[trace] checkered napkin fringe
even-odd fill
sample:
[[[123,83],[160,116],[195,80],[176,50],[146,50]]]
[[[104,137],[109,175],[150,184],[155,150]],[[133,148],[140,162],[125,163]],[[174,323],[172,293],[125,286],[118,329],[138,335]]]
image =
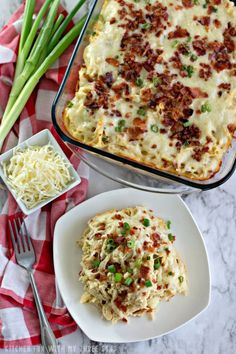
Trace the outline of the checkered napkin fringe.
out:
[[[43,208],[25,219],[27,227],[32,238],[37,258],[37,263],[34,268],[34,274],[45,311],[56,337],[60,337],[76,330],[77,326],[70,316],[62,300],[55,281],[52,252],[53,231],[57,219],[71,208],[85,199],[86,195],[88,179],[88,172],[86,168],[66,147],[56,135],[52,127],[51,118],[51,106],[56,92],[65,72],[68,61],[73,49],[72,45],[45,75],[31,96],[24,110],[5,141],[2,152],[7,150],[45,128],[50,129],[56,137],[70,160],[80,175],[82,180],[81,184]],[[40,343],[40,328],[32,292],[26,272],[16,264],[9,233],[8,220],[22,214],[14,199],[4,186],[0,184],[0,348],[10,348],[17,346],[35,345]],[[1,117],[7,102],[13,78],[24,7],[23,3],[0,33],[0,117]],[[37,0],[37,12],[43,1]],[[67,14],[64,9],[60,8],[61,13]]]

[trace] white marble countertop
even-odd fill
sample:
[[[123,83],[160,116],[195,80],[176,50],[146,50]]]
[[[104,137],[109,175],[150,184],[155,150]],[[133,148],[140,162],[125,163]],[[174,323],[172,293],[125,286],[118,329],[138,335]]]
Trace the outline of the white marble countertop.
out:
[[[158,339],[140,343],[113,345],[105,345],[91,342],[79,329],[73,334],[59,340],[62,353],[94,353],[139,354],[143,353],[154,354],[222,354],[234,354],[236,349],[236,233],[236,172],[223,187],[206,192],[193,194],[184,198],[192,212],[205,238],[209,256],[212,280],[212,290],[211,303],[207,310],[196,319],[175,332]],[[89,196],[111,189],[117,188],[120,186],[91,171],[89,190]],[[10,15],[22,1],[19,0],[0,0],[0,29],[6,22]],[[70,8],[76,0],[62,0],[63,4]],[[39,353],[38,348],[32,348],[26,353]],[[9,351],[0,350],[1,354],[9,353]]]

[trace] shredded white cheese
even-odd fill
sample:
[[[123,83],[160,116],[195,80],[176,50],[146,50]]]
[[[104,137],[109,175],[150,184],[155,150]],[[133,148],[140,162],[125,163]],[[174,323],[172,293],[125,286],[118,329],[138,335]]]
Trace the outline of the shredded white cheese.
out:
[[[68,184],[72,179],[68,168],[68,164],[50,144],[43,146],[30,146],[25,149],[15,149],[12,158],[7,162],[2,162],[4,173],[7,178],[8,183],[15,193],[18,199],[22,201],[29,210],[41,202],[53,197],[61,192]]]

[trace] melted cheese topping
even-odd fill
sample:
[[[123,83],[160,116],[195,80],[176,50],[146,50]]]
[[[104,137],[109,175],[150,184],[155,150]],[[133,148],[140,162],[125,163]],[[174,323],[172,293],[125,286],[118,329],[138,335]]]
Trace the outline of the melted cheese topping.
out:
[[[154,216],[153,212],[143,207],[136,207],[119,210],[111,210],[96,216],[90,220],[80,242],[83,252],[81,264],[82,268],[79,279],[84,283],[85,291],[81,299],[81,303],[95,303],[102,312],[104,318],[113,322],[120,320],[127,320],[129,316],[140,316],[146,313],[152,315],[160,301],[166,301],[177,294],[187,294],[187,278],[184,264],[177,254],[173,244],[175,237],[170,232],[170,223]]]
[[[155,168],[169,171],[176,174],[199,180],[209,179],[219,170],[223,156],[230,146],[236,126],[235,102],[236,92],[235,24],[236,20],[236,11],[232,3],[227,0],[199,0],[195,2],[191,0],[164,0],[160,2],[152,0],[148,3],[143,0],[136,2],[132,0],[111,0],[105,2],[99,19],[90,38],[90,43],[84,50],[84,63],[79,73],[79,88],[74,98],[65,110],[64,119],[65,125],[72,136],[82,142]],[[187,32],[181,34],[179,30]]]

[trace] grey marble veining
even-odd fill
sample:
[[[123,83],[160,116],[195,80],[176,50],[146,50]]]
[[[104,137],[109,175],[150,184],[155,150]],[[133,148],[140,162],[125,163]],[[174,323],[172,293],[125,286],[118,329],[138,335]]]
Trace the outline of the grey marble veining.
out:
[[[223,187],[203,193],[197,193],[183,197],[196,220],[204,236],[209,256],[212,281],[212,292],[210,305],[205,312],[188,324],[175,332],[155,340],[138,343],[105,346],[92,342],[79,330],[72,334],[59,340],[62,353],[96,353],[137,354],[145,353],[152,354],[230,354],[236,353],[236,173]],[[89,191],[89,196],[108,190],[120,187],[104,177],[98,176],[95,172],[91,172]],[[2,27],[21,0],[0,0],[0,27]],[[63,4],[70,9],[77,0],[62,0]],[[0,189],[0,201],[3,197],[3,193]],[[31,353],[37,352],[32,348]],[[1,354],[6,352],[0,351]]]

